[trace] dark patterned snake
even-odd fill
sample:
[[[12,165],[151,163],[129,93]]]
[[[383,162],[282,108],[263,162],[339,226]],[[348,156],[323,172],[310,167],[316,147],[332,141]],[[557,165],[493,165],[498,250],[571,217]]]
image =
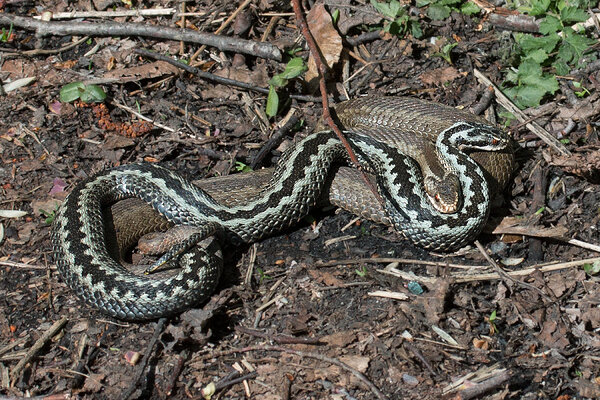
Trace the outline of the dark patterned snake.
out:
[[[431,249],[452,250],[465,245],[480,233],[488,218],[491,196],[507,184],[513,167],[513,151],[510,137],[480,117],[442,105],[409,98],[393,97],[365,97],[336,105],[336,113],[345,130],[345,134],[363,166],[371,173],[384,204],[379,203],[354,170],[338,166],[347,162],[347,155],[338,138],[328,130],[321,130],[301,140],[285,152],[274,170],[206,180],[196,186],[173,172],[153,164],[125,165],[102,172],[76,185],[58,212],[52,229],[52,240],[57,267],[64,280],[82,299],[112,316],[133,320],[150,319],[178,312],[206,299],[216,287],[222,268],[219,242],[225,238],[251,242],[285,229],[307,214],[309,208],[324,198],[363,217],[391,225],[415,244]],[[118,262],[124,251],[133,246],[142,235],[174,225],[194,228],[192,235],[169,250],[163,260],[179,262],[180,269],[175,275],[164,277],[136,275]],[[215,236],[220,240],[204,240]]]

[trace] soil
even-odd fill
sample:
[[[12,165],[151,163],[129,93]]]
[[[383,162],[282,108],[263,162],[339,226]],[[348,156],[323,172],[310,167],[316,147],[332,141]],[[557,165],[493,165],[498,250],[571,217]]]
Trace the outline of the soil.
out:
[[[413,246],[392,230],[337,210],[317,208],[293,228],[255,244],[228,247],[224,277],[210,302],[165,320],[135,323],[111,319],[83,302],[63,282],[53,264],[49,237],[52,215],[73,185],[100,170],[134,162],[157,162],[193,180],[236,173],[241,163],[249,166],[291,108],[302,121],[277,142],[258,167],[271,167],[283,150],[314,129],[322,112],[320,101],[285,100],[285,93],[318,96],[300,78],[291,80],[282,92],[280,114],[269,120],[264,114],[266,94],[212,82],[132,53],[136,47],[187,59],[201,46],[139,37],[95,37],[61,52],[26,54],[33,49],[57,50],[80,38],[69,36],[37,39],[32,32],[14,27],[14,37],[0,45],[0,77],[5,84],[23,77],[35,77],[35,82],[1,96],[0,113],[0,210],[24,210],[25,215],[0,215],[0,393],[7,398],[37,396],[44,398],[210,398],[211,384],[217,389],[212,399],[433,399],[442,398],[534,399],[600,398],[600,295],[597,253],[600,240],[598,114],[581,111],[600,107],[596,94],[600,72],[581,66],[571,77],[591,90],[591,97],[571,99],[569,83],[537,109],[526,110],[529,118],[564,139],[573,157],[560,157],[515,119],[506,127],[518,144],[516,172],[479,241],[504,271],[518,274],[500,277],[475,244],[450,255],[431,252]],[[512,44],[510,32],[455,12],[444,21],[430,21],[422,15],[423,39],[383,35],[353,46],[344,40],[341,60],[328,78],[331,95],[338,98],[343,79],[353,95],[406,95],[469,109],[477,106],[488,89],[472,75],[475,67],[498,85],[504,80]],[[200,69],[267,89],[269,78],[284,70],[285,63],[208,48],[198,56]],[[273,17],[266,12],[290,13],[288,3],[264,1],[252,3],[223,34],[259,41]],[[187,3],[188,12],[206,12],[187,17],[187,27],[213,33],[238,5],[216,0]],[[61,88],[75,81],[97,82],[108,95],[104,108],[60,101]],[[266,39],[286,51],[297,46],[299,34],[294,17],[283,13]],[[36,10],[68,11],[91,9],[89,1],[39,4],[34,10],[29,2],[6,2],[4,12],[31,17]],[[166,17],[112,18],[117,21],[172,26],[174,21]],[[348,28],[343,38],[357,39],[369,20]],[[490,233],[512,225],[520,226],[528,235]],[[446,43],[456,43],[448,60],[435,56]],[[370,5],[356,4],[355,10],[369,16]],[[168,1],[151,2],[157,8],[176,6]],[[155,122],[143,124],[135,112]],[[309,57],[302,47],[295,55]]]

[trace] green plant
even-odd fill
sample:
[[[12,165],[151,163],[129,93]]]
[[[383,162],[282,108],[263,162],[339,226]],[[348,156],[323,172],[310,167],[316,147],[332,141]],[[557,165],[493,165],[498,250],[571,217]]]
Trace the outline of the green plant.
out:
[[[307,70],[307,67],[302,58],[298,57],[294,57],[286,64],[286,68],[283,72],[272,77],[269,82],[269,92],[265,112],[269,117],[273,117],[276,115],[279,108],[279,96],[276,89],[286,86],[289,80],[297,77]]]
[[[87,85],[82,82],[74,82],[66,85],[60,90],[60,100],[63,102],[72,102],[78,99],[85,103],[100,103],[104,101],[106,97],[106,94],[100,86],[92,84]]]
[[[401,4],[398,0],[392,0],[388,3],[382,2],[381,3],[374,0],[370,0],[371,5],[380,13],[383,15],[386,20],[383,29],[384,31],[394,35],[403,35],[409,31],[416,38],[420,38],[422,35],[422,30],[418,21],[418,20],[409,16],[405,6]]]
[[[472,15],[480,12],[480,8],[474,3],[470,1],[458,0],[417,0],[416,5],[418,7],[423,7],[428,6],[427,11],[427,16],[434,20],[441,20],[449,17],[452,11],[456,11],[466,15]]]
[[[447,43],[439,50],[441,51],[432,54],[432,57],[440,57],[442,58],[447,62],[452,65],[453,63],[451,59],[451,50],[459,44],[457,43]]]
[[[518,9],[533,16],[539,17],[540,35],[536,35],[525,33],[515,33],[514,37],[517,45],[518,65],[516,69],[507,73],[503,89],[519,107],[524,108],[539,105],[543,97],[548,94],[554,94],[559,88],[557,76],[568,74],[571,68],[577,67],[583,57],[597,41],[572,28],[572,24],[587,20],[589,16],[584,9],[589,6],[589,0],[572,0],[568,2],[561,0],[533,0]],[[595,54],[590,54],[589,60],[597,58]]]
[[[51,225],[53,222],[56,216],[56,212],[58,211],[58,206],[56,206],[54,210],[50,212],[48,212],[42,209],[39,209],[39,211],[43,214],[45,218],[44,222],[48,225]]]
[[[11,23],[8,31],[4,28],[2,28],[2,30],[0,34],[0,42],[6,43],[7,42],[11,41],[13,33],[13,24]]]
[[[593,263],[587,263],[583,265],[583,268],[585,272],[589,275],[595,275],[600,273],[600,262],[598,261],[597,261]]]
[[[259,275],[259,282],[261,285],[263,281],[272,279],[272,277],[266,274],[261,268],[257,268],[257,272]]]
[[[243,173],[252,171],[252,168],[249,166],[239,161],[236,161],[235,164],[235,169],[237,172],[241,172]]]
[[[363,278],[367,275],[368,271],[366,267],[366,266],[363,265],[359,268],[361,269],[355,269],[355,273],[362,278]]]
[[[498,332],[496,324],[497,319],[496,310],[493,310],[490,315],[487,319],[490,326],[490,334],[492,335]]]
[[[572,85],[577,89],[579,89],[579,91],[575,91],[575,94],[579,97],[584,97],[591,94],[590,93],[589,90],[583,86],[584,85],[580,82],[574,81],[576,82],[572,82]]]

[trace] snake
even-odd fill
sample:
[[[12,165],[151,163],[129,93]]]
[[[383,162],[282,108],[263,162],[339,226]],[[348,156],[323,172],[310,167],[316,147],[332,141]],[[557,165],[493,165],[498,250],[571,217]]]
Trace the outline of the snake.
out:
[[[207,299],[213,292],[221,275],[223,260],[219,244],[227,240],[250,243],[288,228],[302,218],[324,198],[359,215],[391,226],[415,244],[428,249],[447,251],[465,246],[480,233],[489,216],[491,198],[507,184],[514,162],[512,141],[508,135],[482,118],[448,106],[407,97],[364,97],[338,104],[335,108],[336,117],[344,129],[344,135],[377,188],[378,196],[372,194],[355,169],[348,169],[348,153],[335,133],[322,128],[300,140],[283,153],[274,170],[213,179],[197,185],[173,171],[153,163],[128,164],[108,169],[76,184],[56,213],[51,233],[54,259],[62,279],[81,299],[113,317],[129,320],[147,320],[180,312]],[[124,248],[129,247],[142,235],[169,226],[191,227],[194,231],[187,239],[171,248],[163,259],[177,262],[180,268],[174,275],[159,277],[139,275],[129,270],[119,261]],[[127,206],[127,201],[142,205],[143,213],[129,212]],[[449,183],[448,189],[429,188],[436,181]],[[114,234],[114,230],[135,231],[129,234]]]

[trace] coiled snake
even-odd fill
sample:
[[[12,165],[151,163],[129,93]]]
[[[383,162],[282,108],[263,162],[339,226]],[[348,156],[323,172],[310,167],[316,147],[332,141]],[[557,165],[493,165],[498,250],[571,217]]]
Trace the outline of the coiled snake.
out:
[[[331,202],[371,219],[390,224],[416,244],[431,249],[449,250],[463,246],[479,234],[488,217],[491,193],[505,186],[512,171],[513,151],[508,136],[479,117],[442,105],[402,97],[367,97],[339,104],[335,109],[346,135],[362,165],[372,172],[384,204],[380,205],[351,170],[345,169],[335,174],[331,172],[335,165],[346,162],[346,153],[335,134],[326,130],[310,135],[285,152],[272,174],[260,173],[208,181],[201,189],[173,172],[154,164],[133,164],[110,169],[78,184],[66,198],[55,219],[52,232],[54,259],[64,280],[85,301],[116,317],[135,320],[154,318],[183,310],[211,295],[219,278],[222,264],[217,241],[209,242],[208,247],[196,246],[179,257],[181,269],[176,275],[166,278],[135,275],[117,262],[107,227],[106,207],[122,199],[131,198],[141,199],[155,210],[144,216],[125,216],[126,223],[115,221],[115,226],[125,229],[135,221],[140,227],[125,246],[129,246],[142,234],[169,225],[184,225],[198,228],[189,242],[195,243],[209,236],[232,237],[250,242],[282,230],[302,218],[317,201],[328,193]],[[237,193],[246,186],[257,194],[251,196]],[[234,192],[223,192],[232,187]]]

